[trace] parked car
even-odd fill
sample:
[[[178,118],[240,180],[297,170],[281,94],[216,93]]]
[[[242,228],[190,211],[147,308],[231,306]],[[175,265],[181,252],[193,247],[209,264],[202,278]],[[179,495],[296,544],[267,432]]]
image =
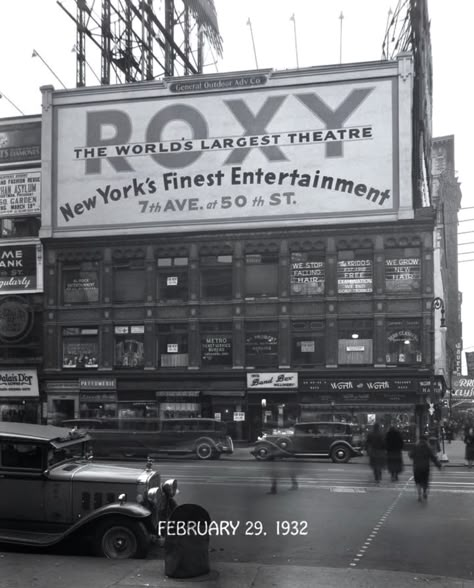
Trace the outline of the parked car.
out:
[[[113,559],[145,557],[150,544],[158,535],[159,521],[167,520],[176,505],[174,497],[177,491],[177,480],[160,481],[160,475],[149,462],[141,469],[95,461],[89,453],[90,437],[83,431],[46,425],[0,422],[0,543],[47,547],[69,538],[73,540],[86,538],[96,554]]]
[[[143,457],[167,454],[193,454],[200,460],[217,459],[223,454],[232,454],[234,449],[232,438],[227,434],[226,423],[210,418],[176,418],[172,419],[144,418],[111,418],[107,417],[99,419],[77,419],[62,421],[61,426],[83,428],[88,431],[92,438],[94,449],[94,455],[102,457]]]
[[[358,425],[339,422],[303,422],[295,424],[287,433],[273,435],[263,434],[257,441],[251,452],[257,460],[267,460],[276,457],[307,456],[330,457],[334,463],[345,463],[353,457],[362,455],[362,437]]]

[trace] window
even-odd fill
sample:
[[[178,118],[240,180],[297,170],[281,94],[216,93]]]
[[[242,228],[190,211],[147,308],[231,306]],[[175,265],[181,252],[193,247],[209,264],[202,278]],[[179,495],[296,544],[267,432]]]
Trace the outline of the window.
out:
[[[144,366],[144,325],[136,325],[134,326],[116,326],[114,330],[115,358],[114,363],[116,367],[127,368],[135,368]]]
[[[159,364],[162,367],[187,367],[189,362],[188,353],[188,329],[186,324],[177,324],[167,325],[163,324],[158,327],[158,342]]]
[[[63,300],[64,304],[85,304],[99,301],[99,274],[97,262],[86,262],[75,268],[64,268],[62,275],[62,284]]]
[[[114,301],[119,303],[134,302],[143,302],[145,298],[145,270],[143,261],[137,261],[125,266],[116,266],[114,269]]]
[[[159,258],[157,261],[158,270],[157,283],[158,296],[160,301],[184,301],[188,299],[188,257],[169,257],[167,258]]]
[[[34,217],[27,217],[23,218],[10,218],[0,219],[0,234],[1,238],[35,237],[38,237],[41,223],[40,218]]]
[[[99,343],[98,328],[70,327],[71,328],[63,328],[62,332],[63,342],[63,358],[62,362],[63,368],[98,368]]]
[[[246,323],[246,365],[254,367],[277,367],[279,363],[278,358],[278,328],[277,323],[263,322]]]
[[[42,467],[42,454],[41,447],[32,443],[15,443],[5,442],[1,444],[1,462],[3,467],[8,467],[26,469],[33,469],[40,470]]]
[[[404,365],[421,363],[422,359],[421,344],[421,325],[419,320],[409,319],[400,319],[387,321],[387,346],[386,363],[391,364]]]
[[[275,254],[247,254],[245,257],[245,293],[246,297],[264,297],[271,296],[276,297],[278,294],[278,256]]]
[[[201,292],[201,299],[232,299],[232,255],[218,255],[216,256],[205,256],[200,258]]]
[[[321,254],[302,252],[303,253],[291,252],[290,273],[290,289],[292,295],[307,296],[319,295],[324,294],[325,286],[325,259]]]
[[[356,320],[340,320],[338,327],[338,364],[373,364],[373,324],[371,320]]]
[[[372,251],[368,250],[364,251],[338,250],[337,272],[338,294],[352,294],[371,293],[373,290],[373,270]]]
[[[387,292],[400,292],[419,291],[421,284],[421,258],[420,249],[416,247],[414,248],[403,248],[386,250],[385,259],[385,288]]]
[[[294,321],[292,324],[292,355],[291,364],[295,366],[302,366],[323,365],[325,362],[325,344],[324,335],[325,337],[324,324],[322,321]]]
[[[232,366],[233,362],[232,357],[232,323],[209,323],[202,326],[201,331],[201,363],[203,367],[218,366]]]

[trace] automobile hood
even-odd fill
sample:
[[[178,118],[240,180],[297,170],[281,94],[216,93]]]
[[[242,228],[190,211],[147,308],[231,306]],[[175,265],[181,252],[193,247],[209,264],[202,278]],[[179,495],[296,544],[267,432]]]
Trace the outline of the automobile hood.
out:
[[[142,483],[148,478],[158,475],[156,471],[150,470],[143,468],[112,464],[107,462],[73,462],[59,465],[51,470],[49,477],[54,480],[69,480],[74,479],[75,481],[86,482],[127,483],[135,485],[140,482]]]

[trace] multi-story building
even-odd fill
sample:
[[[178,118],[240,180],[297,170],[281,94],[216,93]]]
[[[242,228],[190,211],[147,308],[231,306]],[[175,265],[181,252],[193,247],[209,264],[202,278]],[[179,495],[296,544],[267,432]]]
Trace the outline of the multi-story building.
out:
[[[39,238],[40,217],[41,155],[41,116],[24,116],[0,120],[0,420],[38,422],[41,413],[38,374],[42,361],[43,276],[42,249]]]
[[[436,217],[414,161],[413,64],[407,53],[396,60],[285,71],[262,71],[199,76],[129,85],[59,91],[43,87],[43,193],[41,237],[45,250],[45,346],[44,379],[48,422],[76,416],[181,415],[213,416],[229,422],[236,437],[254,439],[266,422],[281,425],[318,416],[407,424],[426,419],[428,402],[435,403],[444,387],[444,378],[433,371],[434,226]]]

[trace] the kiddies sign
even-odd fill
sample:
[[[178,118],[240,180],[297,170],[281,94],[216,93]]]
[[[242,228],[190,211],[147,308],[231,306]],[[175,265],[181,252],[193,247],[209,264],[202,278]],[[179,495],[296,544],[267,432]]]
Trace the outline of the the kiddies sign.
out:
[[[162,83],[138,84],[117,88],[105,87],[82,94],[58,92],[44,98],[54,103],[50,123],[58,144],[51,149],[53,179],[51,218],[43,218],[43,227],[50,226],[55,235],[94,233],[144,232],[160,227],[165,231],[211,229],[227,227],[293,225],[363,219],[396,220],[400,207],[400,176],[410,177],[411,169],[402,170],[400,155],[402,148],[410,154],[409,144],[399,144],[401,119],[410,126],[409,115],[400,116],[399,103],[409,101],[411,94],[401,92],[398,74],[398,62],[345,72],[344,80],[313,69],[295,74],[272,74],[264,87],[174,94]],[[405,214],[412,204],[408,180],[403,193]],[[409,133],[404,132],[405,143],[409,141]]]

